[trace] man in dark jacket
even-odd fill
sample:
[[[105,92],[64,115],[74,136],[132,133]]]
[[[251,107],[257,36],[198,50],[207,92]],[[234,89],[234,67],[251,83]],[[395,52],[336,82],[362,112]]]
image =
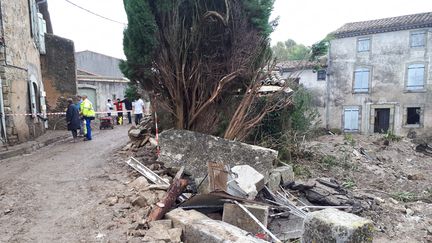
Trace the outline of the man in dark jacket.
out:
[[[131,116],[132,104],[132,103],[126,96],[125,99],[124,98],[121,102],[125,104],[125,107],[127,111],[127,115],[129,124],[133,123],[132,122]]]
[[[77,129],[78,131],[81,127],[81,122],[80,118],[79,111],[75,104],[74,104],[72,99],[68,99],[67,101],[68,103],[68,107],[66,113],[66,119],[68,130],[70,130],[72,132],[73,138],[73,142],[76,142],[77,138]]]

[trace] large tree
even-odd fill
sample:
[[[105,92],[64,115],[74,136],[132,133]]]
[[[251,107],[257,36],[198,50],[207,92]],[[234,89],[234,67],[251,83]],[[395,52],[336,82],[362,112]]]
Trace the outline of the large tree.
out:
[[[275,0],[124,0],[129,23],[124,33],[124,50],[127,60],[121,64],[121,68],[127,77],[153,92],[157,98],[157,103],[174,116],[177,128],[204,131],[216,125],[224,108],[223,104],[239,90],[247,95],[256,94],[256,85],[263,75],[263,70],[271,58],[268,37],[274,27],[268,20]],[[255,121],[263,111],[268,110],[270,106],[255,112],[253,117],[248,116],[250,112],[244,115],[243,125],[249,127],[248,122]],[[242,101],[248,112],[252,110],[253,98],[252,101]],[[230,138],[236,138],[236,134],[231,133]],[[240,120],[234,115],[233,119]]]
[[[310,58],[311,52],[311,48],[304,46],[306,45],[296,43],[294,40],[290,39],[286,40],[288,41],[282,42],[277,42],[272,48],[273,54],[275,58],[279,61],[300,60],[307,60]]]

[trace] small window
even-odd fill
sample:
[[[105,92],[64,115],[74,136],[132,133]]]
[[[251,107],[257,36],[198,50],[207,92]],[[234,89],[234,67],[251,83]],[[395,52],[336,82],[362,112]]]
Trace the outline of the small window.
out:
[[[425,46],[426,38],[426,32],[424,31],[416,31],[411,33],[410,43],[411,47],[423,47]]]
[[[418,125],[420,124],[420,120],[421,108],[419,107],[411,107],[407,108],[407,119],[406,124],[409,125]]]
[[[317,73],[317,80],[326,80],[326,70],[319,70]]]
[[[360,52],[366,52],[370,51],[370,38],[359,38],[358,40],[357,51]]]
[[[413,64],[408,66],[407,75],[407,89],[410,90],[419,90],[424,89],[425,73],[425,65],[423,64]]]
[[[344,111],[344,131],[351,132],[355,132],[359,131],[359,108],[345,108]]]
[[[357,68],[354,73],[354,89],[353,89],[355,93],[362,93],[367,92],[370,90],[369,89],[370,69],[366,68]]]

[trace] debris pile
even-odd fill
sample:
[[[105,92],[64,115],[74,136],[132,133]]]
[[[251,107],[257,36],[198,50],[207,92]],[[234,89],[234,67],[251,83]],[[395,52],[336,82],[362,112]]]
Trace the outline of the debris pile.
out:
[[[129,234],[141,236],[145,239],[168,242],[177,242],[170,238],[170,232],[177,232],[185,242],[223,242],[227,241],[238,242],[280,242],[304,237],[304,221],[310,212],[331,208],[343,209],[350,212],[357,212],[361,206],[348,190],[344,189],[335,180],[324,178],[306,182],[295,182],[293,168],[288,165],[275,167],[277,152],[273,150],[188,131],[169,130],[161,133],[161,154],[157,161],[140,158],[131,158],[126,163],[142,176],[129,184],[131,195],[121,201],[129,202],[129,207],[138,208],[134,215],[138,214]],[[141,150],[147,150],[147,154],[153,151],[151,146],[145,146],[151,137],[149,127],[150,121],[144,121],[140,126],[129,131],[131,142],[128,149],[138,154]],[[350,232],[357,237],[354,242],[370,242],[356,240],[370,238],[371,228],[366,230],[362,227],[353,227]],[[114,205],[119,204],[119,198],[109,198],[108,201]],[[165,217],[172,221],[159,221]],[[164,228],[157,223],[170,225]],[[330,230],[337,226],[327,225]],[[159,228],[164,233],[156,233]]]

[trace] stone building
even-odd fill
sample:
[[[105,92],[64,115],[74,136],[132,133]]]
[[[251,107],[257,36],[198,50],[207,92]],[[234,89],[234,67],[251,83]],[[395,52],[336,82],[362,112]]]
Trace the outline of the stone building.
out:
[[[319,113],[321,122],[325,116],[325,96],[327,84],[326,79],[327,79],[326,70],[326,59],[320,62],[300,61],[287,61],[276,64],[276,69],[280,74],[283,79],[290,79],[301,85],[310,92],[313,97],[313,102],[317,109]]]
[[[92,102],[97,111],[106,111],[106,104],[108,99],[114,100],[118,98],[123,99],[129,80],[125,78],[120,70],[119,65],[121,60],[119,59],[102,54],[90,51],[82,51],[75,54],[77,70],[77,74],[78,94],[86,94]]]
[[[44,37],[45,29],[45,22],[42,15],[38,11],[38,7],[35,0],[0,0],[0,89],[0,113],[5,115],[1,117],[1,136],[3,143],[7,142],[13,144],[33,138],[42,134],[47,126],[44,115],[40,115],[37,113],[44,113],[46,109],[45,100],[45,92],[40,65],[40,54],[45,53]],[[25,113],[30,113],[30,116],[24,116]]]
[[[418,134],[430,133],[432,126],[432,73],[431,69],[432,55],[432,12],[346,24],[333,33],[335,38],[330,43],[329,53],[328,74],[326,98],[326,112],[325,121],[328,128],[339,128],[346,132],[373,133],[390,131],[400,135],[405,135],[412,130]]]

